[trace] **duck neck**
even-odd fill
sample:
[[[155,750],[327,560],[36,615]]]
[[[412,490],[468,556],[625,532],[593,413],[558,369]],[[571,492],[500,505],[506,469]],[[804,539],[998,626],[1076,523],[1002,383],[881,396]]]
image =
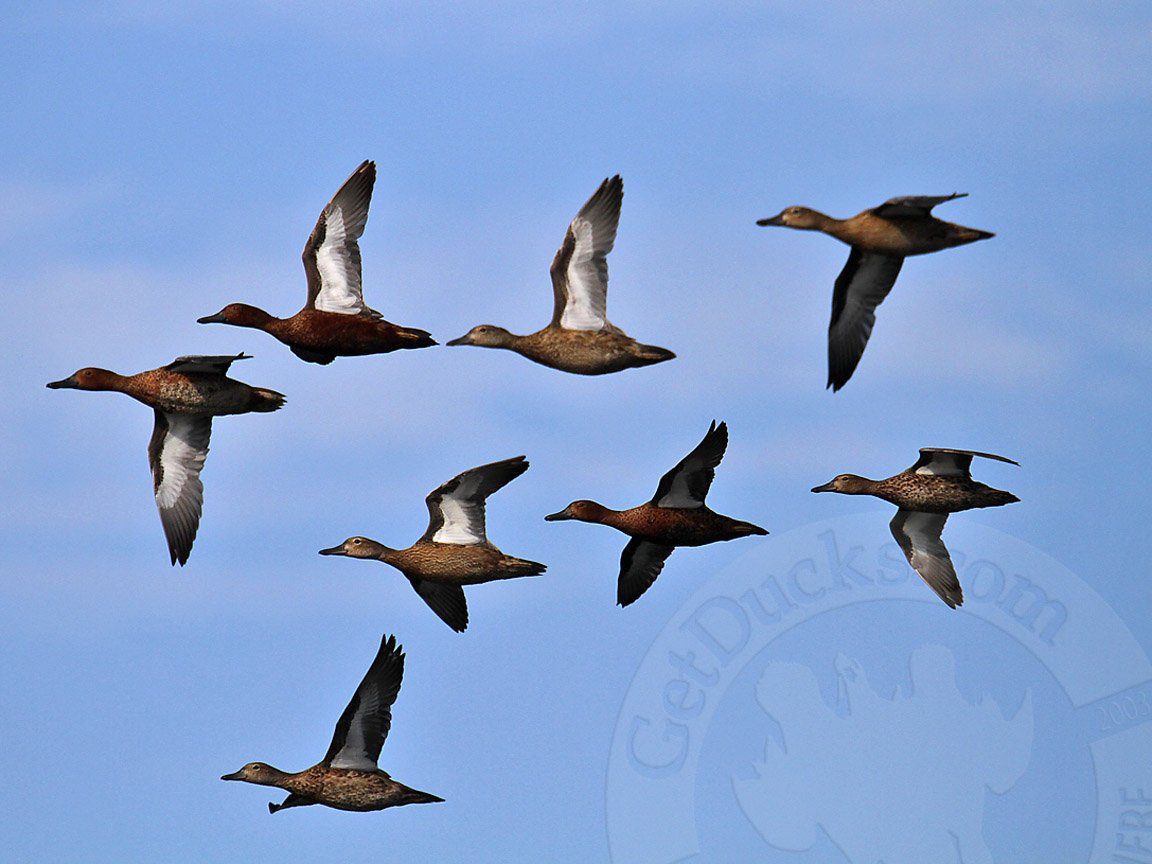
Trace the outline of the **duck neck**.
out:
[[[228,323],[237,326],[263,330],[268,330],[274,327],[280,320],[260,308],[245,304],[235,304],[235,308],[230,314]]]

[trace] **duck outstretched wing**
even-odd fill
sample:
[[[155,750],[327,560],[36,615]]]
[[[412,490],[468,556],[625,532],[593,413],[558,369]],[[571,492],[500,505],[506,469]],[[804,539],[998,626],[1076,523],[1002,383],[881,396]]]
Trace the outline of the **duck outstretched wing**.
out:
[[[361,252],[358,241],[364,232],[376,175],[375,162],[365,160],[340,188],[323,210],[302,252],[302,257],[308,284],[308,298],[306,307],[329,312],[380,317],[379,313],[365,305],[362,290]]]
[[[485,517],[485,502],[487,497],[526,471],[529,465],[524,455],[468,469],[431,492],[426,499],[430,517],[429,526],[422,539],[439,543],[470,545],[487,543]]]
[[[555,256],[550,269],[554,292],[554,313],[551,325],[570,330],[618,330],[606,318],[606,298],[608,283],[607,256],[613,248],[620,216],[623,190],[621,177],[616,175],[603,181],[569,225],[563,242]]]
[[[370,667],[337,723],[332,741],[322,763],[328,767],[367,771],[378,770],[377,761],[391,724],[391,709],[402,683],[405,655],[393,636],[385,636]]]

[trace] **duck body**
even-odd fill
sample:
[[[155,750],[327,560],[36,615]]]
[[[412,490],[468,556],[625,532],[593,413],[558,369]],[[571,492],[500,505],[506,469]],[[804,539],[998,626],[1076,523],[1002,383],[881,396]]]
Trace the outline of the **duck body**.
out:
[[[662,507],[649,502],[620,512],[603,507],[577,518],[610,526],[634,538],[674,547],[696,547],[753,535],[767,535],[767,531],[753,524],[716,513],[706,506],[691,508]]]
[[[284,396],[275,391],[254,387],[225,376],[193,371],[176,371],[165,367],[128,376],[120,376],[110,372],[97,378],[104,386],[98,388],[121,392],[153,408],[164,412],[200,416],[218,416],[275,411],[284,404]]]
[[[281,772],[268,766],[264,774],[269,782],[259,782],[259,785],[275,786],[291,793],[283,804],[269,803],[269,812],[274,813],[290,807],[318,804],[345,811],[367,812],[418,803],[441,803],[443,798],[408,787],[394,780],[384,771],[359,770],[335,768],[320,763],[296,774]],[[229,775],[225,779],[247,779]]]
[[[491,544],[460,545],[421,540],[408,548],[399,550],[387,549],[380,554],[380,560],[396,568],[410,578],[455,585],[472,585],[524,576],[539,575],[545,571],[545,565],[507,555]]]
[[[675,354],[666,349],[637,342],[618,330],[572,330],[550,325],[529,335],[517,335],[506,332],[494,342],[486,342],[479,327],[460,339],[450,341],[448,345],[467,344],[508,349],[541,365],[570,373],[591,376],[608,374],[674,359]],[[491,330],[498,330],[488,325],[481,325]]]
[[[199,319],[199,323],[225,323],[262,330],[289,347],[296,356],[308,362],[327,365],[340,356],[361,356],[390,353],[397,350],[427,347],[437,344],[428,331],[400,326],[373,315],[336,313],[307,307],[288,318],[277,318],[258,308],[241,304],[231,304],[215,315]]]
[[[1017,502],[1018,498],[1011,493],[991,487],[971,478],[920,474],[910,471],[906,471],[886,479],[872,482],[871,494],[904,509],[937,514],[959,512],[966,510],[999,506]]]
[[[907,257],[935,252],[992,237],[991,233],[940,220],[932,216],[879,215],[876,208],[863,211],[850,219],[841,220],[820,214],[818,230],[847,244],[870,252],[901,257]]]

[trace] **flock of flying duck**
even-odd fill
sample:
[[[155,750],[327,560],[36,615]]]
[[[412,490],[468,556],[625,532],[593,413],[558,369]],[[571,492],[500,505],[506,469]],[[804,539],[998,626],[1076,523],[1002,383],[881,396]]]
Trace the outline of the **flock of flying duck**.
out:
[[[154,409],[154,427],[148,450],[155,496],[173,565],[187,563],[198,528],[204,495],[201,479],[214,416],[279,410],[286,397],[227,377],[231,364],[249,355],[185,356],[157,369],[128,376],[89,366],[47,387],[122,392]],[[303,310],[283,319],[250,305],[235,302],[198,321],[263,329],[308,363],[329,364],[337,357],[379,354],[437,344],[425,330],[392,324],[363,301],[359,239],[364,231],[376,174],[375,163],[364,161],[323,209],[302,253],[309,294]],[[618,175],[605,180],[572,220],[550,267],[554,296],[552,321],[528,336],[484,323],[446,344],[507,349],[551,368],[582,375],[606,374],[674,359],[672,351],[634,340],[607,319],[607,256],[614,247],[624,188]],[[892,288],[905,258],[993,237],[991,233],[938,220],[930,214],[935,206],[963,195],[899,197],[845,220],[796,205],[756,224],[820,231],[850,245],[850,257],[835,282],[828,336],[828,388],[840,390],[855,372],[873,328],[876,309]],[[398,569],[429,608],[455,632],[465,631],[469,619],[463,586],[544,573],[543,564],[507,555],[487,539],[485,513],[486,498],[529,469],[525,458],[520,456],[466,470],[428,494],[429,527],[413,545],[400,550],[357,535],[319,554],[378,560]],[[611,526],[630,537],[622,553],[617,592],[617,604],[628,607],[647,591],[676,547],[705,545],[768,532],[757,525],[713,512],[705,500],[728,443],[727,424],[713,422],[701,442],[661,478],[653,498],[638,506],[618,511],[589,500],[575,500],[546,521],[574,520]],[[394,637],[385,637],[371,666],[340,719],[325,759],[305,771],[289,774],[257,761],[221,778],[283,788],[289,797],[268,810],[315,804],[353,811],[443,800],[394,781],[376,765],[402,679],[404,656]],[[872,495],[897,506],[890,530],[913,568],[949,607],[959,607],[964,596],[941,534],[949,513],[1016,502],[1016,496],[973,480],[969,469],[975,456],[1017,464],[994,454],[944,448],[922,448],[915,465],[882,481],[845,473],[811,491]]]

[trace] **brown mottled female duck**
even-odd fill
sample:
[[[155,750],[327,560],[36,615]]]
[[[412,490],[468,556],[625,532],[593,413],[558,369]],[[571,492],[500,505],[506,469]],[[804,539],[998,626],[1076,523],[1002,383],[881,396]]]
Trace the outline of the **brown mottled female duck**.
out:
[[[463,633],[469,622],[463,586],[519,577],[538,575],[546,570],[546,565],[506,555],[486,539],[485,502],[487,497],[526,471],[530,465],[523,455],[465,471],[431,492],[425,499],[431,516],[428,529],[416,543],[405,549],[394,549],[362,536],[350,537],[339,546],[322,550],[318,554],[380,560],[403,572],[422,600],[454,631]]]
[[[876,308],[885,299],[897,278],[905,257],[929,253],[994,237],[993,233],[938,220],[930,214],[937,204],[963,197],[968,193],[955,193],[947,196],[914,196],[893,198],[879,206],[842,221],[805,207],[791,206],[774,217],[758,220],[757,225],[820,231],[851,246],[848,261],[835,282],[828,338],[829,372],[827,386],[837,391],[849,380],[860,360],[874,325]]]
[[[582,208],[569,226],[562,245],[555,256],[550,269],[554,295],[554,314],[549,326],[528,335],[516,335],[494,325],[479,325],[460,338],[449,341],[447,345],[470,345],[511,350],[545,366],[581,375],[600,375],[662,362],[674,358],[675,354],[663,348],[642,344],[629,337],[606,318],[606,296],[608,284],[607,256],[613,247],[619,220],[623,191],[621,177],[617,175],[604,181]]]
[[[365,304],[362,291],[361,254],[358,242],[364,230],[376,174],[375,162],[365,161],[360,165],[323,210],[304,248],[302,257],[308,284],[308,299],[304,308],[289,318],[276,318],[263,310],[243,303],[231,303],[216,314],[197,319],[199,323],[223,323],[263,330],[287,345],[296,356],[308,362],[328,365],[338,356],[356,356],[387,353],[400,349],[428,347],[436,344],[427,331],[392,324]]]
[[[173,565],[186,563],[196,536],[202,510],[203,486],[199,476],[208,453],[212,416],[276,411],[285,403],[285,396],[275,391],[254,387],[226,377],[232,362],[249,357],[239,353],[235,356],[187,356],[178,358],[167,366],[125,377],[101,368],[82,368],[66,379],[47,384],[48,388],[122,392],[154,409],[155,423],[148,450],[155,496]]]
[[[970,473],[971,460],[976,456],[1016,465],[1015,461],[991,453],[943,448],[921,448],[919,460],[907,470],[883,480],[873,480],[850,474],[839,475],[827,483],[813,488],[812,492],[834,492],[853,495],[872,495],[894,504],[900,508],[890,524],[892,534],[904,552],[911,566],[950,608],[955,608],[963,604],[963,594],[949,554],[940,537],[949,514],[969,509],[1001,506],[1019,501],[1015,495],[974,481]]]
[[[299,773],[287,773],[260,762],[249,763],[237,771],[220,778],[280,788],[290,793],[281,804],[268,803],[269,813],[292,807],[319,804],[342,810],[364,812],[411,804],[441,802],[442,798],[404,786],[378,768],[378,758],[391,724],[391,709],[401,685],[405,657],[393,636],[382,639],[377,655],[338,722],[327,754],[320,763]]]
[[[726,424],[713,421],[708,432],[695,449],[664,475],[653,498],[647,504],[617,512],[587,499],[574,501],[563,510],[545,517],[545,521],[576,520],[608,525],[632,537],[622,553],[617,602],[622,607],[632,604],[650,587],[662,570],[665,561],[677,546],[698,546],[753,535],[767,535],[767,531],[759,526],[715,513],[706,506],[705,498],[727,447],[728,437]]]

